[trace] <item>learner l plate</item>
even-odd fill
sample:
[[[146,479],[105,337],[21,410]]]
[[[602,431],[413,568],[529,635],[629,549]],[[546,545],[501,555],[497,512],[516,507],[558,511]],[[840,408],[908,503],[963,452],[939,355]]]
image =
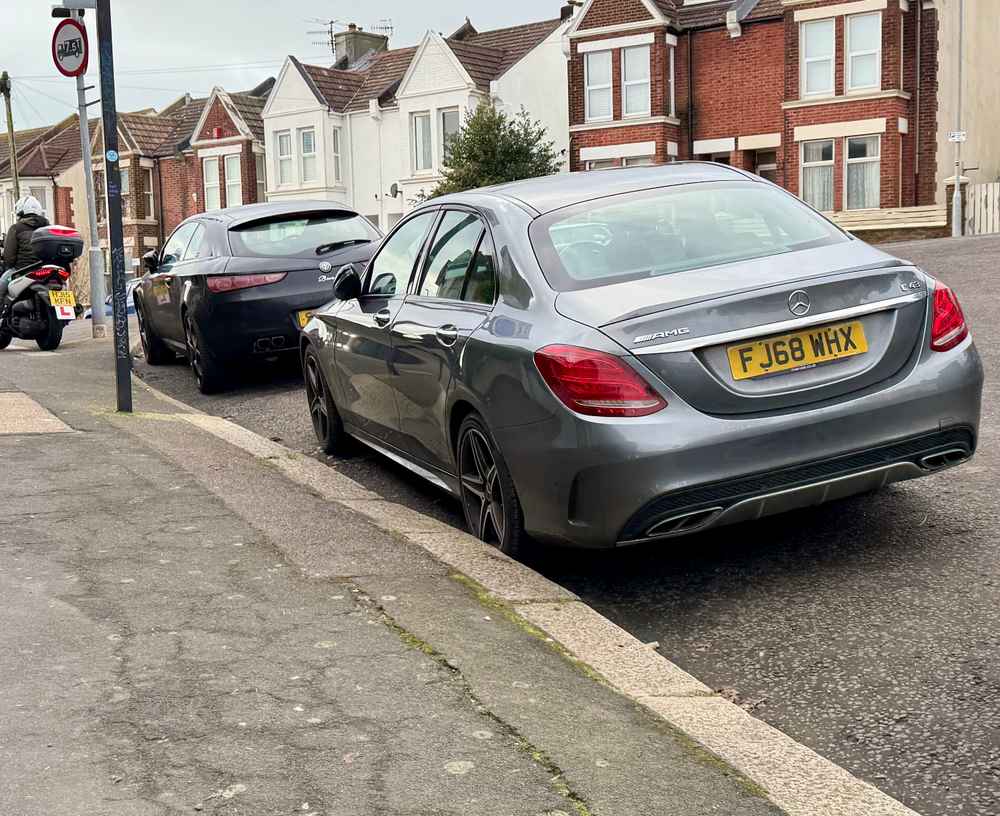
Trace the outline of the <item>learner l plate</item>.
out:
[[[734,379],[739,380],[783,372],[858,355],[869,351],[863,325],[860,321],[842,323],[816,327],[789,334],[750,341],[727,347],[727,354]]]

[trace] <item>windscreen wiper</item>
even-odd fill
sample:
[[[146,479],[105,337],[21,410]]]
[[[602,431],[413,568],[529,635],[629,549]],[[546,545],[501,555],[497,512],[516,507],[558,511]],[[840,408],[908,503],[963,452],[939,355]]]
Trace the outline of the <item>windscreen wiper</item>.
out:
[[[361,238],[357,239],[352,239],[344,240],[323,244],[317,247],[314,252],[318,255],[325,254],[338,249],[348,246],[369,243],[371,243],[371,239],[366,239]]]

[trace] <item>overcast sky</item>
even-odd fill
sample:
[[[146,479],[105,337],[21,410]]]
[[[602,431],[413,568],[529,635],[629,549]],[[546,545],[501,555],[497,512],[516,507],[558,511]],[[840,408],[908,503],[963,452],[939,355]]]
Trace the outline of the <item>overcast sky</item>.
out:
[[[323,35],[307,33],[325,28],[315,19],[355,22],[368,30],[389,17],[395,29],[390,48],[416,44],[428,28],[450,35],[469,16],[479,31],[559,16],[560,0],[392,0],[112,0],[117,99],[119,111],[163,106],[186,92],[205,96],[216,84],[230,90],[244,90],[277,73],[286,54],[317,64],[329,64],[330,54]],[[16,3],[16,12],[6,9],[0,43],[0,68],[11,74],[15,129],[53,124],[76,111],[75,82],[57,73],[51,59],[51,37],[55,22],[50,15],[52,0],[3,0],[0,6]],[[97,83],[95,19],[88,11],[86,20],[92,51],[88,85]]]

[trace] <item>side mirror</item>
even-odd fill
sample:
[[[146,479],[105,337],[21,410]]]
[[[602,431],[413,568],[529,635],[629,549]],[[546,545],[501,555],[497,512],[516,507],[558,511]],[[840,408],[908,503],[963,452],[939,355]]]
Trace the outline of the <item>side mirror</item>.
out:
[[[344,301],[353,300],[359,298],[361,294],[361,277],[356,267],[352,264],[346,264],[338,270],[333,287],[334,295],[338,300]]]
[[[150,250],[142,256],[142,262],[144,267],[151,273],[155,272],[158,266],[158,254],[156,250]]]

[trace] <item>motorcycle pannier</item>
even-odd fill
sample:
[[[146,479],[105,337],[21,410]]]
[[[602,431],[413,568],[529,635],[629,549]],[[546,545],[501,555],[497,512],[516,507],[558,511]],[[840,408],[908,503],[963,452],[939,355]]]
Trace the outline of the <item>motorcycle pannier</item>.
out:
[[[44,263],[53,264],[68,264],[83,254],[84,242],[78,231],[70,227],[53,225],[34,229],[30,242],[33,250],[37,258]]]

